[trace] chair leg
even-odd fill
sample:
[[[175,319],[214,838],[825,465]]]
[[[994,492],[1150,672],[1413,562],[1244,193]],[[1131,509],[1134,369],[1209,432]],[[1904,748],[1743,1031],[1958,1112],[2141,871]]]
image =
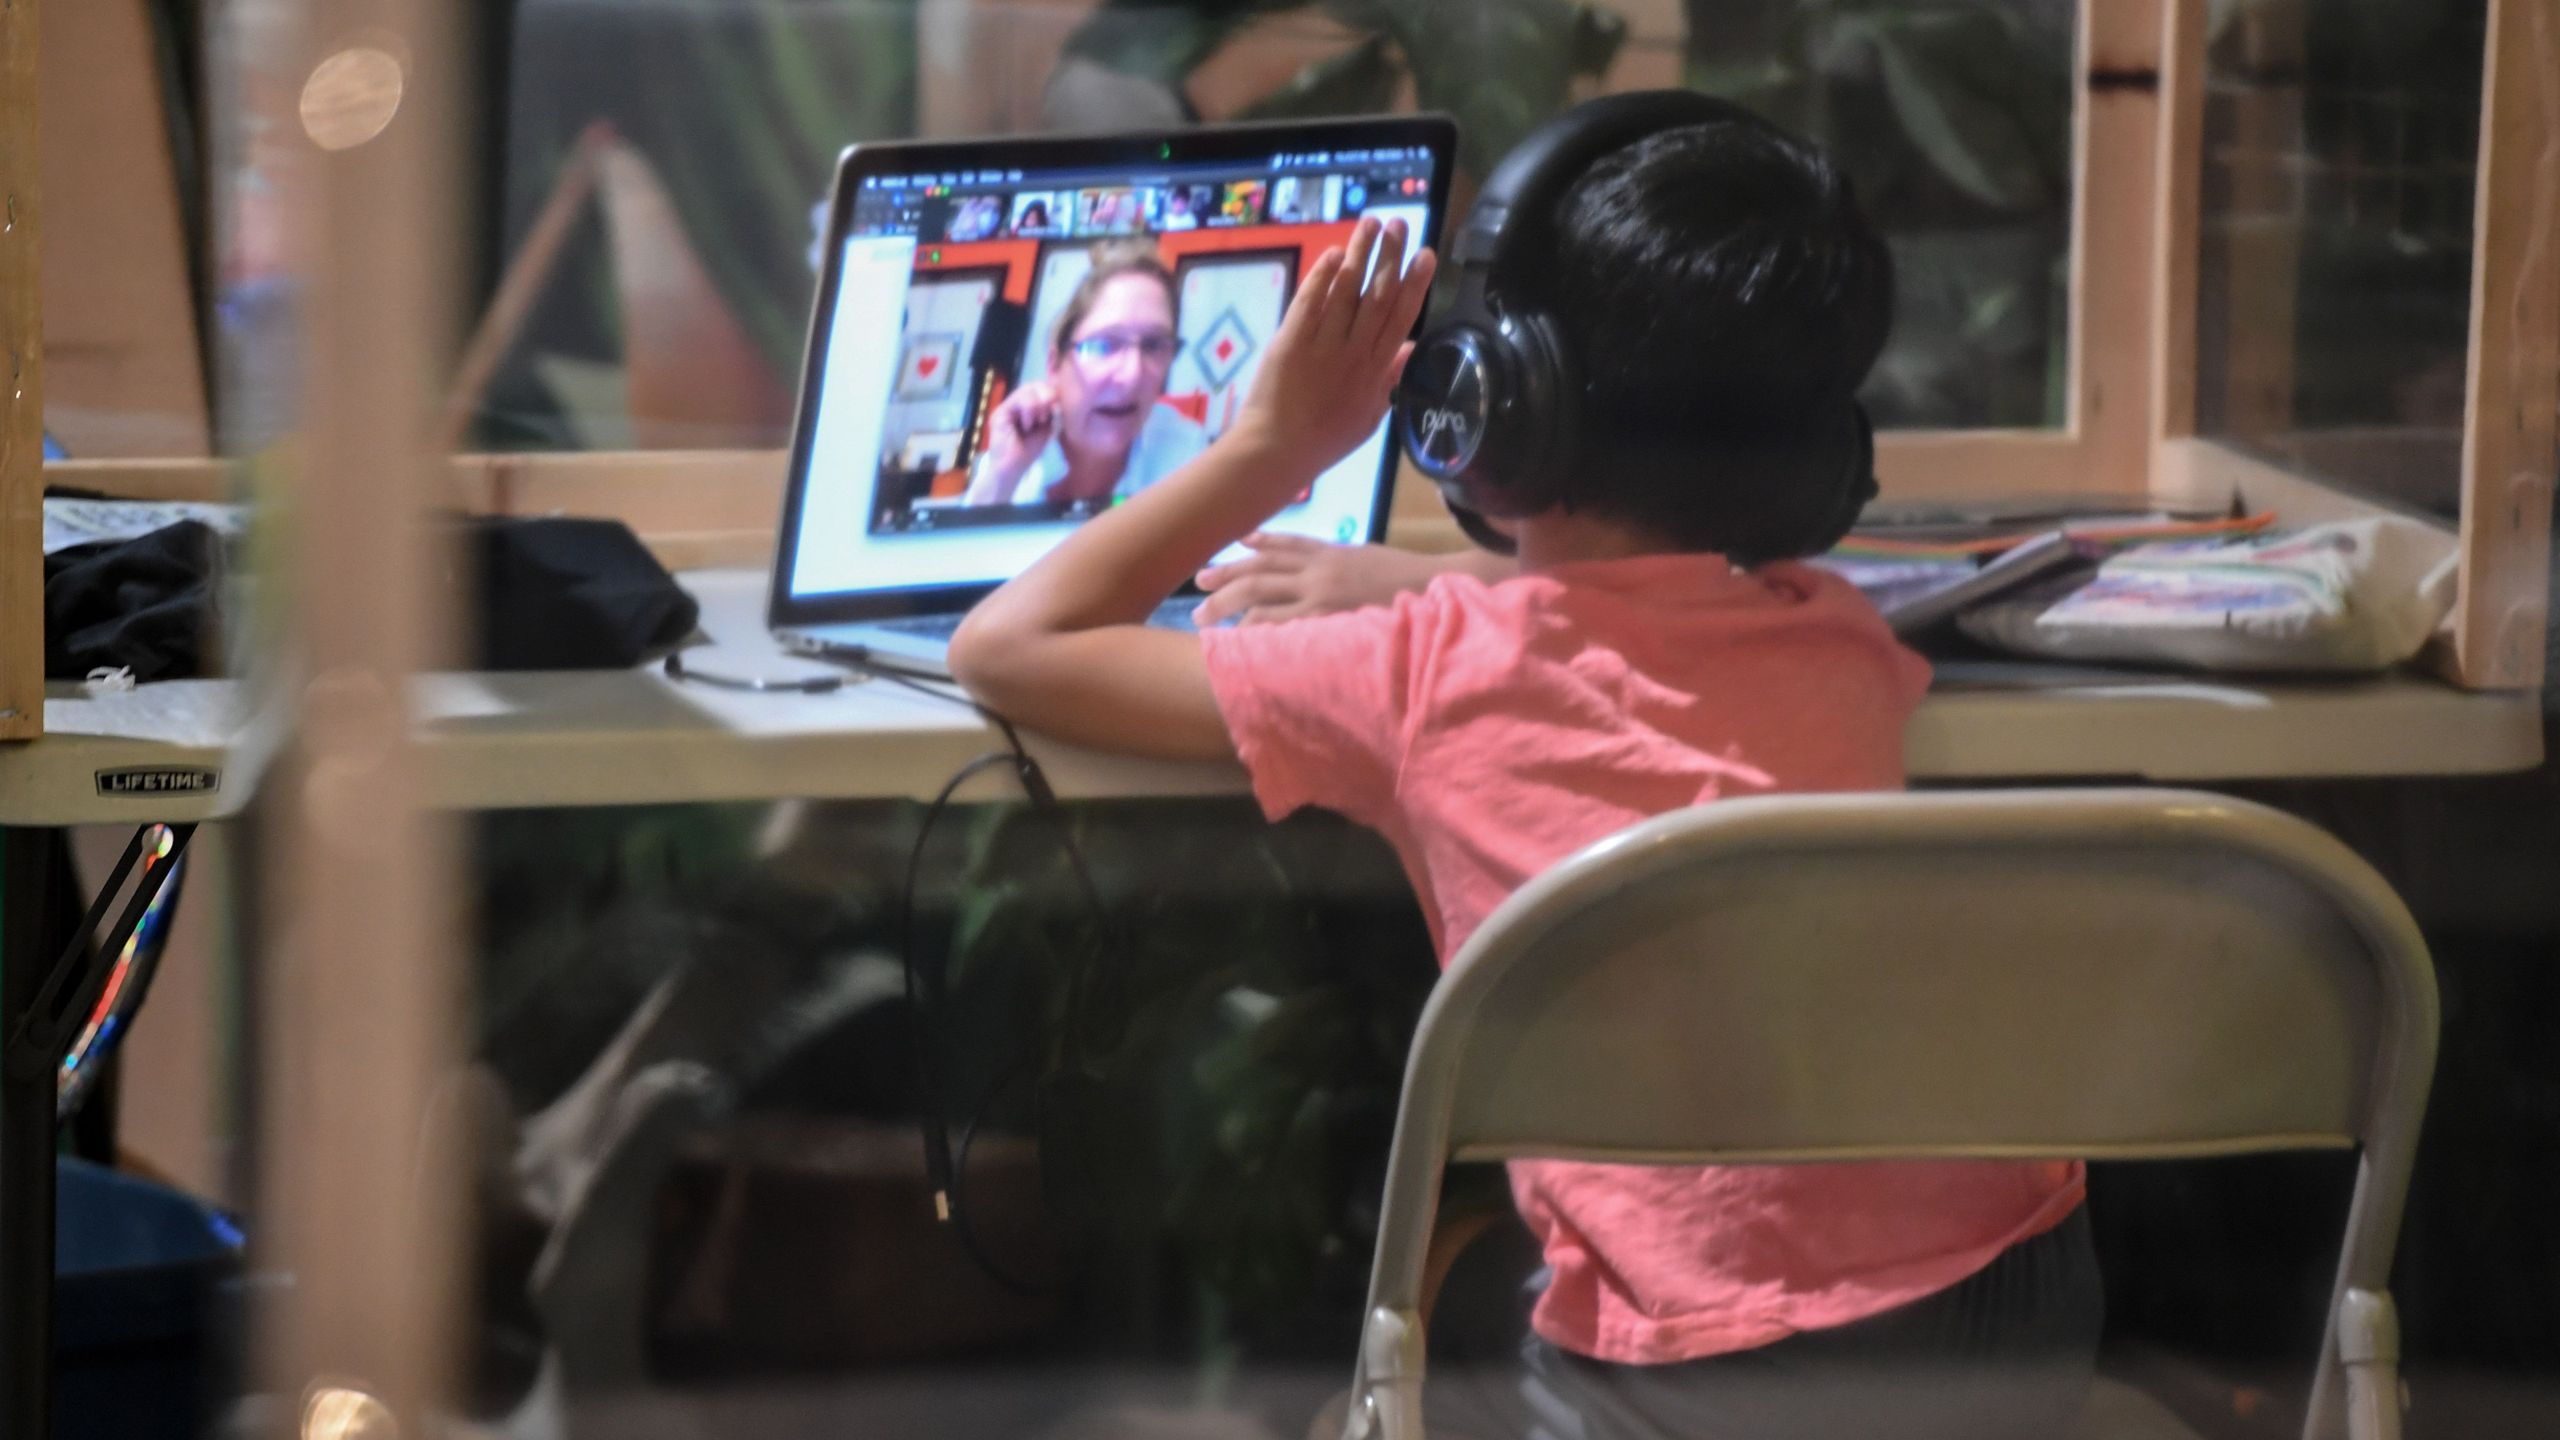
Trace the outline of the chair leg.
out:
[[[2349,1433],[2352,1440],[2400,1440],[2403,1432],[2403,1400],[2397,1368],[2389,1365],[2353,1366],[2348,1373],[2349,1395]]]
[[[2388,1292],[2349,1289],[2340,1308],[2336,1341],[2347,1380],[2347,1429],[2350,1440],[2400,1440],[2403,1427],[2403,1400],[2398,1368],[2400,1349],[2396,1310]]]
[[[1422,1355],[1431,1310],[1457,1258],[1501,1217],[1488,1212],[1457,1215],[1434,1228],[1424,1260],[1420,1312],[1409,1317],[1384,1309],[1374,1312],[1363,1340],[1363,1363],[1357,1384],[1331,1404],[1334,1413],[1320,1415],[1308,1431],[1309,1440],[1420,1440],[1423,1434],[1419,1401]],[[1396,1354],[1392,1370],[1378,1367],[1379,1344]],[[1391,1408],[1391,1396],[1402,1409]]]
[[[1419,1315],[1381,1307],[1371,1311],[1362,1336],[1361,1366],[1350,1400],[1343,1440],[1424,1440],[1420,1394],[1424,1368],[1424,1332]]]

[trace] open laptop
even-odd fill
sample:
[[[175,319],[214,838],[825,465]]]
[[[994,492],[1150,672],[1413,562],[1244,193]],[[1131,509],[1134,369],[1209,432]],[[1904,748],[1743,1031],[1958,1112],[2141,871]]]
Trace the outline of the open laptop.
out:
[[[855,146],[839,163],[802,381],[767,619],[779,639],[796,651],[937,666],[967,609],[1102,510],[1167,474],[1233,423],[1302,272],[1364,216],[1403,220],[1422,243],[1437,244],[1456,137],[1449,120],[1427,116],[1209,128],[1153,135]],[[1396,460],[1386,424],[1266,528],[1347,543],[1383,539]],[[1092,288],[1072,345],[1053,343],[1098,254],[1111,266],[1147,246],[1174,280],[1169,326],[1163,291],[1114,283]],[[1157,621],[1184,625],[1197,597],[1172,596]],[[1052,403],[1007,411],[1005,401],[1029,386]],[[1125,451],[1125,466],[1095,461]]]

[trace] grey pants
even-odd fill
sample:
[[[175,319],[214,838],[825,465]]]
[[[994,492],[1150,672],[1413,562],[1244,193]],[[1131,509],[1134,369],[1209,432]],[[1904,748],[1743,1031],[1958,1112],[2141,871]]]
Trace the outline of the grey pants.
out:
[[[1510,1356],[1433,1361],[1422,1390],[1431,1440],[2011,1440],[2048,1440],[2065,1429],[2088,1393],[2102,1318],[2103,1296],[2085,1206],[2057,1228],[2008,1249],[1986,1269],[1945,1291],[1850,1325],[1798,1334],[1758,1349],[1665,1366],[1613,1365],[1561,1351],[1525,1329],[1526,1306],[1546,1284],[1541,1270],[1523,1291],[1519,1340]]]

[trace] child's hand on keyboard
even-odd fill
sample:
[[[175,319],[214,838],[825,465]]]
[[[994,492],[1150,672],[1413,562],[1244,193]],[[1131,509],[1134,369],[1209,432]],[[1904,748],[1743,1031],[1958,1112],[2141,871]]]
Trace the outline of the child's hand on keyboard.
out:
[[[1344,546],[1287,534],[1255,533],[1242,542],[1255,553],[1232,563],[1201,570],[1196,581],[1209,594],[1193,614],[1203,628],[1232,619],[1261,623],[1386,604],[1400,593],[1420,591],[1449,567],[1441,558],[1376,545]]]
[[[1362,219],[1345,248],[1326,251],[1309,270],[1281,326],[1232,433],[1288,462],[1279,469],[1299,472],[1290,490],[1340,460],[1377,430],[1411,346],[1408,338],[1427,298],[1436,260],[1427,248],[1404,263],[1408,238],[1405,223]]]

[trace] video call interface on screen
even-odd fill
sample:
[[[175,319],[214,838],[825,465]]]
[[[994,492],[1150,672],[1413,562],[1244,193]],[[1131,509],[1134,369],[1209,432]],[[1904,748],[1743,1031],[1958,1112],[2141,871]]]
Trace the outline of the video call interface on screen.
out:
[[[1426,232],[1433,161],[1424,147],[1295,153],[1143,171],[1066,170],[866,175],[857,183],[832,312],[822,322],[815,407],[790,590],[801,595],[996,581],[1017,573],[1077,524],[1170,474],[1234,424],[1302,273],[1365,216],[1404,221],[1417,246]],[[1319,479],[1266,528],[1346,543],[1368,538],[1388,436],[1386,426]]]

